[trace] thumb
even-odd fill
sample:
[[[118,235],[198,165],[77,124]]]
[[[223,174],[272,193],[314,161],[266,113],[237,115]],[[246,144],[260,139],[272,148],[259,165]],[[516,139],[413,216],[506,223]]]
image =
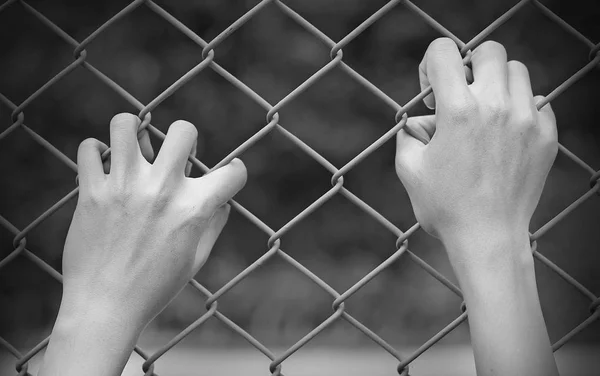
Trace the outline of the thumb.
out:
[[[185,170],[184,172],[186,177],[189,177],[192,167],[192,163],[188,160],[186,164]],[[191,155],[189,156],[196,157],[197,149],[198,141],[197,143],[197,138],[196,138],[192,147],[190,154]]]
[[[416,118],[409,118],[406,125],[397,134],[395,165],[397,175],[405,186],[413,180],[414,173],[417,169],[428,141],[429,135],[422,127],[417,126],[410,120]],[[418,136],[417,137],[413,137],[413,133]],[[410,123],[413,123],[410,128],[409,125]],[[423,137],[423,141],[419,140]]]
[[[436,127],[435,119],[435,115],[428,115],[422,116],[412,117],[408,118],[404,130],[410,135],[420,141],[425,145],[428,144],[435,133]]]
[[[142,154],[149,163],[152,163],[154,156],[154,151],[150,139],[148,130],[145,129],[138,133],[138,140],[140,148]],[[110,173],[111,162],[111,158],[106,158],[103,163],[103,169],[106,174]]]
[[[152,163],[154,158],[154,151],[150,139],[148,130],[145,129],[138,133],[138,138],[140,149],[142,154],[149,163]]]
[[[212,213],[228,201],[245,185],[247,178],[247,173],[246,168],[243,162],[236,157],[230,163],[215,170],[199,178],[194,179],[196,186],[196,191],[199,192],[206,204],[202,206],[208,213]]]
[[[228,219],[230,209],[230,205],[226,204],[217,209],[209,221],[206,229],[201,236],[197,248],[196,255],[193,267],[193,275],[195,275],[204,264],[208,257],[216,241],[223,229]]]
[[[556,118],[550,103],[547,103],[542,107],[538,110],[541,129],[550,139],[556,140],[558,137],[558,133],[556,123]],[[540,102],[546,98],[543,96],[539,95],[534,97],[534,101],[537,107]]]

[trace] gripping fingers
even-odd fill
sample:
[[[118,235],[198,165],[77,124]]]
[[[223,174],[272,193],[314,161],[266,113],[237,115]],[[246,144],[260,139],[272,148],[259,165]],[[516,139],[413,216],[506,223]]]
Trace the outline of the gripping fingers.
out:
[[[409,117],[404,128],[403,129],[410,135],[420,141],[425,145],[429,143],[435,132],[436,128],[435,119],[435,115],[427,115],[425,116]]]
[[[509,61],[507,65],[508,71],[508,83],[509,91],[513,104],[517,108],[522,108],[531,111],[534,104],[533,101],[533,97],[530,79],[527,67],[522,63],[518,61]]]
[[[150,141],[149,133],[147,129],[145,129],[138,133],[138,138],[141,152],[144,158],[150,163],[152,163],[154,156],[154,151]]]
[[[91,185],[104,181],[105,177],[101,155],[108,149],[107,145],[96,139],[92,138],[88,138],[79,145],[77,156],[78,172],[79,185],[84,189],[88,188]]]
[[[492,92],[496,95],[505,95],[508,91],[508,81],[507,77],[508,73],[507,60],[507,56],[505,48],[499,43],[492,41],[486,41],[479,46],[474,50],[471,58],[472,70],[475,85]]]
[[[550,103],[548,103],[538,110],[538,121],[544,135],[546,135],[549,141],[557,146],[558,135],[555,115]],[[536,104],[541,102],[546,97],[539,95],[533,98]]]
[[[150,141],[149,135],[148,131],[145,129],[138,133],[138,139],[142,156],[150,163],[152,163],[154,156],[154,151]],[[111,165],[111,158],[107,157],[104,161],[103,165],[105,174],[109,174]]]
[[[238,191],[242,189],[246,182],[247,178],[247,172],[244,163],[240,160],[235,158],[228,164],[199,178],[194,179],[194,190],[200,195],[199,199],[205,204],[200,206],[205,213],[201,213],[205,216],[210,215],[219,207],[223,205],[233,197]]]
[[[127,113],[121,113],[113,117],[110,123],[111,162],[111,175],[123,176],[134,166],[136,166],[139,161],[143,157],[141,153],[137,135],[139,126],[141,122],[137,116]]]
[[[184,176],[187,160],[192,150],[194,143],[197,142],[198,132],[194,125],[186,121],[179,120],[170,125],[165,139],[160,149],[154,165],[157,169],[161,170],[164,175],[170,175],[172,174]]]
[[[414,172],[418,170],[418,165],[426,146],[419,140],[411,135],[410,132],[405,129],[406,127],[397,132],[396,147],[396,151],[395,164],[396,172],[401,181],[404,186],[409,187],[413,184],[415,177]]]
[[[433,94],[428,95],[424,100],[425,104],[430,108],[434,107],[436,102],[440,105],[444,106],[452,101],[457,97],[463,97],[468,91],[465,69],[463,63],[461,56],[456,43],[449,38],[438,38],[430,44],[419,67],[419,77],[422,90],[429,86],[433,88]]]
[[[195,157],[197,152],[197,144],[198,146],[197,138],[196,138],[192,147],[190,154],[191,157]],[[185,175],[187,177],[189,177],[192,168],[192,164],[189,160],[186,162]]]

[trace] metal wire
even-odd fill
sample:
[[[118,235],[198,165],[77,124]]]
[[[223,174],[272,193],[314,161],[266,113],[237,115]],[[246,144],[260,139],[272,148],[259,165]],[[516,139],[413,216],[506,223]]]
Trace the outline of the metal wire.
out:
[[[345,309],[345,301],[384,269],[404,255],[461,298],[461,291],[446,277],[409,250],[408,239],[419,227],[418,222],[404,232],[351,192],[344,185],[344,175],[391,138],[406,125],[407,113],[432,90],[427,87],[404,105],[399,104],[343,61],[343,48],[377,20],[398,6],[403,6],[422,19],[441,34],[455,41],[468,62],[468,52],[529,3],[589,48],[590,62],[547,95],[538,108],[553,100],[600,63],[600,44],[595,44],[537,0],[521,0],[467,43],[462,41],[420,8],[409,0],[391,0],[385,5],[339,41],[335,42],[280,0],[264,0],[249,10],[210,42],[206,42],[192,30],[151,0],[135,0],[80,42],[71,37],[57,25],[24,1],[9,0],[0,6],[0,13],[10,6],[21,6],[74,48],[74,61],[18,105],[0,93],[0,102],[12,110],[11,116],[12,124],[0,134],[0,142],[18,128],[25,130],[30,137],[76,172],[78,165],[25,124],[25,111],[28,105],[51,86],[78,68],[87,69],[102,82],[137,109],[142,120],[139,130],[147,128],[151,135],[163,140],[165,135],[151,124],[151,111],[204,69],[211,68],[266,110],[266,125],[258,131],[212,168],[217,168],[227,163],[274,130],[280,133],[330,172],[332,188],[278,230],[272,229],[243,206],[232,200],[231,206],[269,236],[264,254],[217,291],[213,293],[193,279],[188,283],[204,298],[207,312],[153,354],[148,354],[136,345],[135,352],[144,359],[142,370],[146,375],[152,375],[155,361],[213,316],[240,336],[271,360],[269,371],[274,375],[282,375],[282,363],[334,322],[344,319],[398,360],[397,372],[407,376],[409,364],[468,318],[466,308],[462,303],[458,317],[409,355],[401,355],[394,347],[350,315]],[[86,61],[86,47],[107,28],[142,5],[146,6],[201,47],[203,60],[146,105],[142,103],[111,79]],[[338,168],[281,125],[279,111],[336,66],[395,111],[395,125],[342,167]],[[214,61],[214,50],[228,37],[269,3],[273,3],[286,15],[330,48],[330,61],[278,102],[271,104]],[[333,314],[281,354],[276,354],[218,310],[218,299],[251,273],[255,272],[264,262],[275,255],[282,258],[331,295]],[[397,237],[397,249],[386,260],[344,292],[338,292],[288,254],[283,251],[281,237],[293,227],[337,194],[340,194],[381,224]],[[535,258],[560,276],[590,301],[590,316],[553,345],[555,351],[600,317],[600,298],[551,261],[537,251],[537,240],[600,190],[600,173],[560,144],[558,149],[590,175],[590,189],[578,199],[531,235],[532,251]],[[14,251],[0,261],[0,270],[21,254],[61,283],[63,276],[26,248],[27,234],[78,194],[78,187],[74,189],[21,230],[0,215],[0,225],[12,232]],[[48,344],[49,337],[24,354],[0,336],[0,345],[15,357],[15,368],[19,375],[28,375],[28,361]],[[212,170],[196,158],[190,156],[190,161],[204,173]]]

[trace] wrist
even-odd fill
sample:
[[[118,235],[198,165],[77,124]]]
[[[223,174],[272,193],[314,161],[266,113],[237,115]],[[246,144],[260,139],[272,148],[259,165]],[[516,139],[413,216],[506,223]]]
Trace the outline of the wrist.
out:
[[[507,272],[512,274],[533,273],[533,259],[528,232],[526,226],[497,226],[486,228],[479,226],[474,226],[463,231],[457,231],[441,239],[448,253],[450,261],[458,278],[460,279],[484,277],[488,278],[499,273],[502,274]]]
[[[96,331],[108,339],[123,342],[134,341],[138,338],[146,324],[129,314],[125,306],[111,301],[92,296],[80,294],[66,294],[66,287],[53,331],[53,337],[56,330],[59,336],[69,336],[75,332]]]
[[[487,232],[474,228],[471,237],[460,237],[446,244],[451,262],[459,282],[468,313],[469,326],[478,370],[485,369],[495,374],[494,369],[503,374],[520,375],[557,375],[541,310],[537,289],[533,259],[527,230],[495,231]]]
[[[118,307],[90,299],[80,299],[74,300],[72,296],[64,296],[50,339],[44,358],[44,363],[40,371],[39,376],[71,376],[84,374],[90,376],[120,375],[134,347],[143,328],[134,320],[129,319],[127,315],[122,315]]]

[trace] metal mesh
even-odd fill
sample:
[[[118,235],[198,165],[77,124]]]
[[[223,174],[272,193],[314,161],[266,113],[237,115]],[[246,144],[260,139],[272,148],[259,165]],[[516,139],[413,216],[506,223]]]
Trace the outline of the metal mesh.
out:
[[[224,165],[253,145],[271,131],[279,132],[330,172],[332,188],[279,229],[275,231],[238,203],[231,200],[231,206],[269,236],[266,252],[258,259],[214,293],[192,279],[189,283],[205,298],[206,313],[154,353],[149,354],[136,345],[135,352],[145,360],[141,369],[147,375],[152,375],[155,361],[211,317],[218,319],[271,360],[269,371],[274,375],[282,375],[282,363],[326,328],[339,319],[345,320],[384,349],[398,361],[397,371],[407,376],[409,364],[465,320],[468,316],[463,303],[460,315],[411,354],[401,354],[383,339],[346,312],[344,302],[383,270],[403,255],[416,264],[461,298],[461,290],[443,275],[408,249],[408,239],[419,227],[418,222],[404,232],[343,186],[344,175],[396,134],[406,124],[407,112],[432,91],[430,87],[422,91],[404,105],[400,105],[344,62],[342,49],[372,24],[395,7],[403,5],[443,35],[455,41],[464,56],[528,3],[532,5],[590,49],[589,62],[548,94],[538,108],[553,100],[600,63],[600,44],[595,44],[537,0],[522,0],[515,5],[466,43],[462,41],[409,0],[391,0],[338,42],[334,41],[280,0],[264,0],[248,11],[211,41],[207,42],[151,0],[135,0],[79,43],[54,23],[24,1],[9,0],[0,6],[0,12],[11,6],[21,6],[74,48],[74,61],[53,77],[21,103],[17,105],[0,93],[0,102],[12,110],[12,124],[0,134],[0,140],[7,138],[16,128],[21,128],[38,143],[76,172],[78,165],[25,124],[25,110],[30,103],[51,86],[79,67],[88,70],[117,94],[139,110],[139,118],[143,120],[140,129],[147,128],[151,135],[162,140],[166,136],[151,124],[151,111],[192,78],[205,69],[212,69],[266,110],[266,125],[240,145],[212,169]],[[339,169],[280,125],[278,111],[336,66],[396,111],[396,125]],[[277,103],[271,104],[219,65],[214,59],[214,49],[270,2],[331,49],[329,62]],[[86,60],[86,46],[119,19],[126,16],[139,6],[146,6],[167,22],[173,25],[201,48],[203,60],[147,104],[143,104]],[[281,246],[281,236],[337,194],[341,194],[397,236],[397,251],[346,291],[338,292],[284,251]],[[276,255],[283,259],[313,281],[332,297],[333,314],[280,355],[274,353],[218,310],[218,299],[251,273],[255,272],[263,262]],[[590,189],[584,194],[530,236],[534,257],[569,283],[590,300],[590,316],[552,345],[554,352],[600,317],[600,299],[571,276],[537,251],[537,240],[600,189],[600,171],[595,170],[563,146],[559,144],[559,150],[590,174]],[[19,255],[26,257],[57,280],[62,281],[62,275],[26,248],[28,233],[78,194],[77,187],[23,229],[17,228],[0,215],[0,224],[14,234],[14,251],[0,261],[0,269],[6,266]],[[49,336],[25,354],[21,353],[1,336],[0,344],[16,357],[15,368],[19,375],[27,375],[28,361],[48,344]],[[211,169],[195,158],[190,158],[191,162],[204,173]]]

